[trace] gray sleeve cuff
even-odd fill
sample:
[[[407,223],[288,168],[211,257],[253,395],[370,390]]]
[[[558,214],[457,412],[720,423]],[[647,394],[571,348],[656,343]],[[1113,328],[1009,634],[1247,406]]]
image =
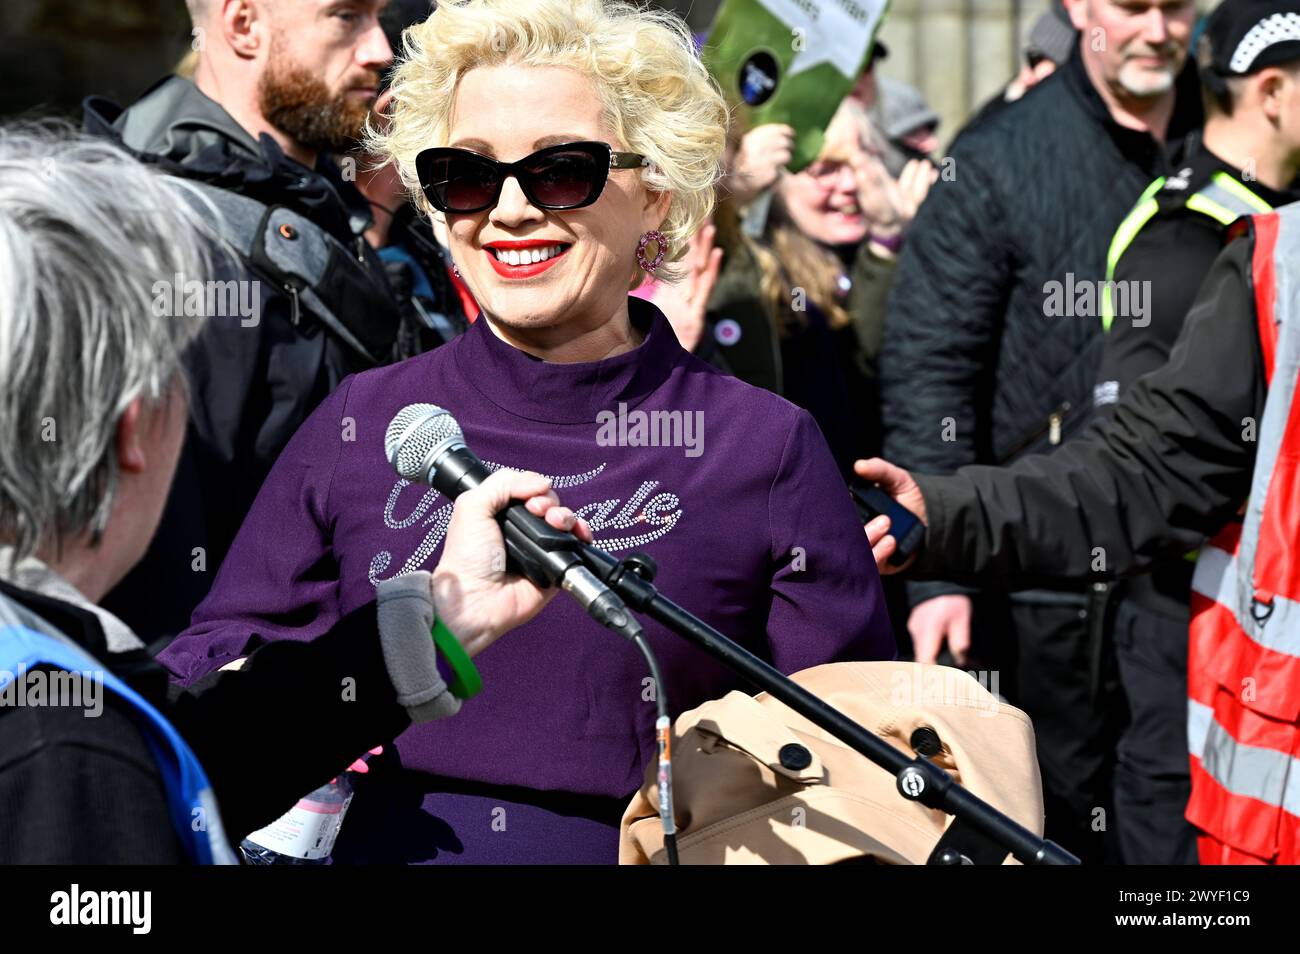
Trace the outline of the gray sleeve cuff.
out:
[[[428,572],[417,571],[380,582],[377,589],[377,612],[380,640],[387,670],[399,703],[405,707],[414,723],[426,722],[452,715],[459,711],[461,702],[454,697],[438,671],[435,646],[431,634],[435,611]]]

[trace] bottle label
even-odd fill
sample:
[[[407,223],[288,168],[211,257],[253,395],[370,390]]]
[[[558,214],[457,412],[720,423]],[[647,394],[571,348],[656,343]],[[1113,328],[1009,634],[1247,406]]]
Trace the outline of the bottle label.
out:
[[[270,825],[249,835],[248,839],[257,845],[285,855],[306,860],[323,860],[330,855],[351,799],[350,793],[346,799],[335,802],[322,802],[309,798],[302,799],[286,814]]]

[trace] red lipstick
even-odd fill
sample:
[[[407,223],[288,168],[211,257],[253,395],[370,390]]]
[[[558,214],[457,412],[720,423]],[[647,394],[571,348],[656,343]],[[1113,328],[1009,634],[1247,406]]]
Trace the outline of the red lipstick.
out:
[[[566,254],[571,245],[567,243],[543,239],[531,239],[529,240],[502,240],[490,242],[484,245],[484,252],[496,273],[505,279],[526,279],[538,275],[547,270]],[[562,247],[560,253],[540,262],[517,265],[510,265],[500,259],[490,250],[522,250],[558,246]]]

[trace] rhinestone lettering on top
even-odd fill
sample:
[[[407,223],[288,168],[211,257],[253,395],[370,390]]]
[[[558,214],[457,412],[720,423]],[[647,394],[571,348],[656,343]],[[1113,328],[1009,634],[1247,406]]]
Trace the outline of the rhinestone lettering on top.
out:
[[[680,499],[674,494],[665,492],[653,493],[659,486],[659,481],[647,480],[641,482],[635,493],[624,503],[621,497],[587,503],[573,510],[589,522],[597,545],[612,552],[640,547],[662,537],[674,528],[683,515]],[[384,527],[394,531],[408,530],[418,523],[428,529],[417,547],[403,563],[398,575],[422,569],[443,541],[449,525],[453,507],[437,490],[398,478],[387,497],[383,511]],[[549,476],[555,490],[565,490],[588,482],[604,471],[606,464],[578,474]],[[395,561],[391,550],[383,550],[373,556],[369,564],[368,577],[372,585],[377,585]],[[420,487],[422,493],[409,514],[399,519],[396,510],[404,492],[411,486]],[[492,472],[507,465],[487,461],[483,464]],[[640,531],[629,535],[613,536],[610,531]]]
[[[597,545],[612,552],[643,546],[663,536],[673,529],[682,516],[679,497],[670,493],[660,493],[651,498],[639,512],[635,512],[637,504],[658,485],[658,481],[646,481],[617,515],[611,518],[610,514],[619,503],[618,499],[589,504],[574,511],[589,522]],[[633,529],[641,526],[650,528],[641,533],[623,537],[601,536],[601,531],[612,529]]]

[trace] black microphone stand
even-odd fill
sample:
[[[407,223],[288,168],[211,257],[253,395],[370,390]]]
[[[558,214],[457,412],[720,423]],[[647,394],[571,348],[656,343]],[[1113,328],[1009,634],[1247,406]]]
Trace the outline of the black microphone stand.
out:
[[[651,557],[633,553],[623,561],[537,519],[519,506],[500,512],[509,571],[522,573],[540,588],[561,584],[597,622],[631,640],[646,656],[657,684],[661,682],[651,650],[630,610],[642,612],[716,658],[731,671],[828,732],[893,775],[901,796],[954,816],[927,861],[931,864],[1000,864],[1009,853],[1025,864],[1079,864],[1078,859],[1051,841],[1041,839],[958,784],[929,758],[940,751],[942,743],[932,729],[920,728],[909,739],[916,757],[911,759],[871,733],[693,615],[658,593],[652,582],[658,570]],[[407,405],[389,425],[384,444],[391,463],[403,478],[424,480],[452,499],[487,475],[485,466],[466,449],[459,426],[448,413],[432,405]],[[665,844],[670,860],[675,861],[670,784],[662,784],[661,811],[665,825]],[[661,684],[661,772],[666,783],[670,766],[666,744],[671,729]],[[403,461],[402,449],[415,438],[413,458]]]
[[[658,592],[652,582],[658,570],[651,557],[635,553],[621,561],[595,546],[583,545],[574,548],[594,575],[623,598],[629,608],[647,615],[719,660],[728,669],[828,732],[895,776],[901,796],[955,817],[928,859],[928,864],[1000,864],[1009,853],[1024,864],[1079,864],[1079,859],[1050,840],[1040,838],[957,783],[927,756],[937,754],[939,741],[932,732],[917,731],[911,739],[918,756],[911,759]]]

